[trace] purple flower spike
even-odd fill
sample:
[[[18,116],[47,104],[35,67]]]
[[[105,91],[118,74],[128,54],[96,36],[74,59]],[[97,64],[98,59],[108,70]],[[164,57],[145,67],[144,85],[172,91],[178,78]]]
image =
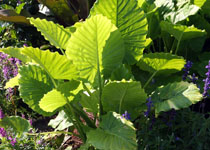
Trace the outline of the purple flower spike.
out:
[[[29,120],[30,125],[32,126],[33,122],[31,118]]]
[[[122,114],[122,117],[126,119],[127,120],[131,120],[130,114],[129,114],[126,110],[124,114]]]
[[[209,59],[209,63],[206,67],[208,70],[206,74],[207,78],[206,76],[206,79],[202,80],[204,81],[204,88],[203,97],[205,98],[210,95],[208,95],[208,91],[210,88],[210,61]]]
[[[4,128],[0,128],[0,134],[2,137],[6,137],[7,135],[6,130]]]
[[[187,61],[187,63],[183,66],[186,68],[183,69],[184,73],[182,77],[183,80],[186,80],[188,75],[190,71],[190,67],[191,68],[193,63],[191,61]]]
[[[147,111],[144,113],[145,117],[148,117],[151,110],[151,107],[155,106],[154,105],[151,99],[151,98],[150,96],[147,100],[147,104],[146,102],[147,107]]]

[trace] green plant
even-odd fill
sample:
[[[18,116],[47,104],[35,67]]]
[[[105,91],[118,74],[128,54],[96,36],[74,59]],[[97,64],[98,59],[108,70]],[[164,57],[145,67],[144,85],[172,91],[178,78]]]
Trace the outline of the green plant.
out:
[[[183,68],[186,62],[184,58],[176,55],[178,50],[173,54],[167,51],[145,54],[143,54],[146,43],[147,30],[147,22],[145,14],[138,4],[136,0],[98,0],[91,9],[89,18],[82,22],[78,22],[74,26],[65,28],[62,26],[46,20],[29,18],[30,23],[34,25],[51,44],[60,49],[63,55],[58,53],[31,47],[15,48],[10,47],[1,49],[1,51],[22,60],[25,64],[19,68],[19,76],[15,78],[15,85],[19,85],[20,96],[26,104],[35,111],[45,116],[50,116],[59,111],[63,110],[71,123],[72,123],[79,133],[79,137],[83,140],[84,144],[80,149],[86,149],[95,147],[96,149],[125,150],[133,150],[137,148],[135,129],[132,122],[147,109],[145,104],[147,97],[151,96],[154,103],[156,117],[163,111],[176,110],[188,107],[203,99],[199,89],[195,84],[186,82],[180,82],[181,76],[179,73]],[[185,30],[179,32],[179,25],[177,29],[171,30],[177,38],[179,44],[183,38],[187,39],[188,34],[184,35]],[[122,115],[126,111],[130,113],[131,121],[125,119]],[[89,118],[85,111],[90,112],[94,114],[94,119]],[[134,64],[138,67],[137,72],[137,76],[134,70]],[[152,83],[153,78],[159,78],[158,82]],[[205,34],[202,30],[197,30],[201,35]],[[194,38],[198,37],[191,32]],[[144,73],[146,73],[146,77],[144,79]],[[101,123],[96,124],[97,120]]]

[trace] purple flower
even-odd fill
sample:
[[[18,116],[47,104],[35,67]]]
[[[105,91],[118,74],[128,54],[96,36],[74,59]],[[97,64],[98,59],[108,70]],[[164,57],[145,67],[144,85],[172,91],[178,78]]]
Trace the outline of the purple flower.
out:
[[[25,47],[29,47],[28,46],[26,43],[22,45]]]
[[[191,82],[195,84],[196,84],[196,83],[198,79],[194,73],[193,74],[191,78]]]
[[[12,138],[10,135],[8,138],[9,141],[10,139],[10,143],[13,147],[17,141],[16,142],[16,138]]]
[[[4,118],[4,114],[1,108],[0,111],[0,119],[3,119]]]
[[[209,63],[206,67],[208,70],[206,74],[206,79],[202,80],[204,81],[204,88],[203,97],[205,98],[210,95],[208,95],[208,91],[210,88],[210,61],[209,59]]]
[[[4,128],[0,128],[0,134],[2,137],[6,137],[7,135],[6,130]]]
[[[122,114],[122,117],[126,119],[127,120],[131,120],[130,114],[129,114],[126,110],[124,114]]]
[[[183,66],[186,68],[183,69],[184,73],[182,77],[183,80],[186,80],[188,75],[190,71],[190,67],[191,68],[193,63],[191,61],[187,61],[187,63]]]
[[[26,119],[24,114],[22,113],[21,115],[23,119]]]
[[[144,113],[145,117],[148,117],[151,110],[151,107],[155,106],[154,105],[151,99],[151,97],[150,97],[148,98],[147,99],[147,104],[146,102],[147,107],[147,111]]]
[[[7,95],[6,93],[6,99],[9,100],[10,100],[13,95],[14,92],[12,88],[8,88],[6,91]]]

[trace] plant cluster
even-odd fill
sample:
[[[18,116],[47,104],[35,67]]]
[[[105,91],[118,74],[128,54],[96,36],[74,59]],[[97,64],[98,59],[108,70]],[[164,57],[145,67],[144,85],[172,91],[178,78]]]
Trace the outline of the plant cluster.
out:
[[[209,117],[205,114],[210,87],[210,57],[208,39],[209,41],[210,27],[209,0],[203,0],[201,4],[197,1],[179,0],[174,1],[156,0],[97,0],[91,9],[88,18],[83,21],[77,22],[73,26],[66,27],[44,19],[28,17],[30,24],[34,26],[60,53],[29,46],[1,48],[1,52],[9,55],[8,61],[21,60],[22,65],[18,67],[18,74],[6,83],[7,88],[19,87],[20,96],[27,105],[36,112],[44,116],[52,116],[60,112],[55,119],[48,124],[57,130],[75,127],[77,135],[83,143],[80,149],[120,150],[167,149],[208,149],[209,135]],[[29,130],[29,123],[21,117],[2,117],[0,121],[1,132],[13,147],[16,140],[6,135],[5,129],[17,132],[19,137],[23,137]],[[26,127],[15,128],[13,124],[24,123]],[[193,112],[197,106],[202,109],[203,114]]]

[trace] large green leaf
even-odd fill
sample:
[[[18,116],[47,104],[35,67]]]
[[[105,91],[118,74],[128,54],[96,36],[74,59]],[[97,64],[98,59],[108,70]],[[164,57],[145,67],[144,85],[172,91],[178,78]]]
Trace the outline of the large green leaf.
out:
[[[162,31],[165,31],[169,33],[175,37],[178,41],[185,40],[194,39],[192,38],[202,37],[206,35],[206,32],[203,30],[198,29],[193,26],[187,27],[189,26],[179,25],[175,25],[171,23],[165,21],[161,21],[161,23],[160,23]]]
[[[184,67],[185,61],[182,57],[178,56],[168,53],[148,53],[150,54],[145,54],[141,60],[138,63],[139,68],[145,71],[146,71],[153,73],[164,74],[166,75],[180,71]]]
[[[68,103],[66,102],[73,100],[74,97],[79,91],[81,89],[80,82],[72,80],[72,81],[64,83],[60,85],[59,85],[57,89],[54,89],[46,94],[44,96],[39,103],[40,108],[47,112],[52,112],[58,109],[66,104]]]
[[[122,63],[122,60],[124,56],[124,48],[123,41],[121,38],[120,32],[117,30],[116,26],[111,23],[111,21],[101,15],[96,15],[87,20],[82,24],[80,28],[77,29],[75,33],[73,33],[69,41],[66,53],[69,58],[73,60],[73,62],[78,69],[80,73],[80,78],[88,79],[92,83],[101,73],[106,76],[110,76],[111,72],[118,66]]]
[[[23,49],[24,48],[17,48],[10,47],[6,48],[2,48],[1,47],[0,52],[2,52],[11,56],[12,57],[13,57],[17,58],[26,63],[27,62],[31,62],[31,59],[23,54],[21,53]]]
[[[37,63],[51,76],[56,79],[69,79],[76,78],[77,76],[77,72],[76,68],[73,64],[67,57],[56,52],[50,52],[49,50],[43,51],[37,48],[27,47],[25,47],[22,51],[22,53],[34,60]]]
[[[9,117],[5,117],[2,119],[0,119],[0,127],[2,127],[7,130],[8,129],[12,129],[13,133],[17,134],[19,136],[23,136],[21,135],[25,132],[28,132],[30,128],[30,125],[28,121],[27,120],[17,116],[11,116]]]
[[[46,72],[40,67],[35,65],[27,65],[29,66],[24,66],[20,67],[19,72],[20,76],[19,81],[19,87],[20,95],[24,102],[29,105],[29,107],[38,113],[43,114],[41,115],[51,116],[52,114],[53,113],[48,113],[42,110],[39,106],[39,102],[44,95],[45,94],[52,90],[53,86],[53,84],[50,78]]]
[[[155,106],[155,110],[156,114],[157,114],[162,111],[168,111],[172,109],[178,110],[184,108],[189,107],[189,106],[198,102],[201,100],[202,100],[202,94],[201,94],[199,89],[195,84],[191,84],[186,82],[174,82],[176,83],[171,83],[163,87],[158,88],[152,96],[152,101],[154,102]]]
[[[36,27],[38,31],[42,32],[41,33],[45,38],[47,40],[53,45],[57,48],[66,49],[67,43],[71,35],[69,34],[71,34],[70,30],[67,30],[62,26],[58,24],[53,23],[52,21],[48,21],[44,19],[38,19],[40,18],[34,19],[35,18],[30,18],[30,23]]]
[[[108,150],[136,150],[137,148],[136,138],[135,129],[130,121],[128,121],[121,117],[122,116],[114,112],[109,112],[108,114],[102,117],[102,121],[99,126],[100,127],[95,130],[92,130],[87,133],[87,143],[89,143],[95,147],[99,149]]]
[[[68,117],[62,109],[62,112],[61,110],[55,119],[51,119],[49,123],[47,124],[50,126],[54,128],[56,132],[57,129],[58,130],[60,131],[65,129],[73,125],[74,124],[70,122],[68,118]]]
[[[104,108],[105,111],[114,111],[120,114],[122,114],[126,111],[131,115],[131,119],[134,119],[138,116],[140,111],[142,111],[141,109],[143,104],[145,104],[147,96],[147,95],[141,87],[141,83],[140,82],[132,81],[122,81],[120,82],[112,82],[106,85],[103,90],[102,97],[102,101]]]
[[[184,20],[188,18],[189,16],[194,15],[198,12],[199,8],[199,7],[190,3],[190,1],[186,0],[175,0],[177,1],[171,0],[155,0],[155,3],[158,8],[160,14],[163,16],[164,20],[168,20],[174,24],[176,24],[176,23]]]
[[[122,34],[122,36],[124,40],[126,48],[125,54],[125,58],[124,58],[127,63],[132,64],[136,62],[142,57],[146,39],[147,31],[147,21],[144,13],[142,9],[138,6],[138,2],[135,0],[97,0],[90,13],[91,15],[102,14],[107,17],[112,21],[112,23],[116,25]]]

